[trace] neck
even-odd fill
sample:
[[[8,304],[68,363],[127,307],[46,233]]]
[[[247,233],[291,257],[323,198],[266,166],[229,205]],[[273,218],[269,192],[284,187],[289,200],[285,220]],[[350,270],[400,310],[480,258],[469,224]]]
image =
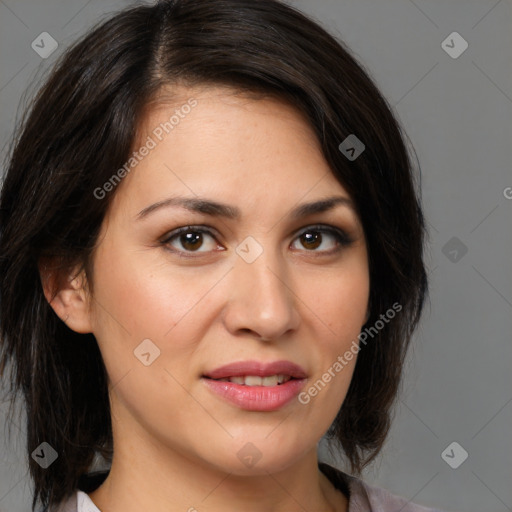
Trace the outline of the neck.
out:
[[[347,498],[334,487],[318,468],[316,451],[311,451],[289,467],[273,472],[263,470],[249,475],[237,475],[224,472],[220,469],[178,453],[149,447],[141,443],[137,447],[131,446],[126,449],[121,445],[116,448],[110,472],[104,483],[89,495],[97,507],[103,512],[133,512],[143,510],[155,512],[222,512],[244,510],[244,512],[295,512],[299,510],[321,510],[327,512],[348,512]]]

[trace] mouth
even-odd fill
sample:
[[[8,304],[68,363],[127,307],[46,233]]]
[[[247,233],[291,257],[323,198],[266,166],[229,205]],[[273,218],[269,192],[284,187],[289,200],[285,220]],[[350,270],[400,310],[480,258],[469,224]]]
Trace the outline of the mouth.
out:
[[[202,375],[202,379],[210,390],[216,395],[221,397],[239,408],[252,411],[274,411],[289,403],[300,391],[304,385],[307,377],[306,372],[298,365],[289,361],[278,361],[271,363],[262,363],[255,361],[240,361],[223,366]]]

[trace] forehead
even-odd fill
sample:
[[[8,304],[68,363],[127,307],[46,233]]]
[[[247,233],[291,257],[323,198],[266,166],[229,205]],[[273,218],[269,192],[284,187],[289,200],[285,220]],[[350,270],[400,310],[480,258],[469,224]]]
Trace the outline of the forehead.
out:
[[[232,138],[235,132],[240,137],[261,128],[268,128],[287,125],[287,130],[281,131],[279,142],[283,142],[286,134],[302,137],[304,143],[312,146],[321,153],[320,145],[313,128],[305,114],[286,98],[272,92],[240,90],[220,85],[206,85],[190,87],[182,85],[171,88],[162,88],[146,106],[138,126],[135,148],[141,143],[148,134],[154,133],[160,125],[172,120],[171,134],[164,130],[164,137],[174,135],[176,140],[180,135],[191,137],[199,130],[202,137],[206,132],[212,138],[212,124],[220,140],[228,133]],[[187,107],[194,101],[193,108]]]
[[[347,193],[334,176],[323,155],[321,147],[313,129],[303,113],[294,106],[278,97],[242,92],[226,87],[184,87],[163,91],[146,109],[138,129],[133,151],[137,152],[146,145],[151,147],[149,153],[139,161],[123,180],[124,195],[128,193],[137,199],[137,206],[145,202],[161,200],[173,193],[184,195],[217,195],[227,202],[250,205],[264,198],[269,201],[273,198],[278,203],[296,202],[309,193],[328,194],[334,191]]]

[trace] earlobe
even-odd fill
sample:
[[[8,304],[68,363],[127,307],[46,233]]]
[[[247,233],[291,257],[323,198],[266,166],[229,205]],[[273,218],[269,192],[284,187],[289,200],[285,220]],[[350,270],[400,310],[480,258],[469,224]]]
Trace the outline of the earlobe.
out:
[[[46,299],[59,318],[71,329],[76,332],[85,334],[92,332],[91,323],[90,302],[90,298],[86,291],[86,279],[84,270],[76,276],[76,269],[66,274],[61,270],[52,269],[49,265],[42,263],[39,268],[43,290]]]

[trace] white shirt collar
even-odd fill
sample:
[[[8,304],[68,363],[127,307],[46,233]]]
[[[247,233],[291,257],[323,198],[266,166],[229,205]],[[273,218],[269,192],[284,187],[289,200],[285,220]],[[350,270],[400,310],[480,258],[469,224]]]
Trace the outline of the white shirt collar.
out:
[[[91,499],[88,494],[78,489],[77,494],[77,512],[101,512],[96,506]]]

